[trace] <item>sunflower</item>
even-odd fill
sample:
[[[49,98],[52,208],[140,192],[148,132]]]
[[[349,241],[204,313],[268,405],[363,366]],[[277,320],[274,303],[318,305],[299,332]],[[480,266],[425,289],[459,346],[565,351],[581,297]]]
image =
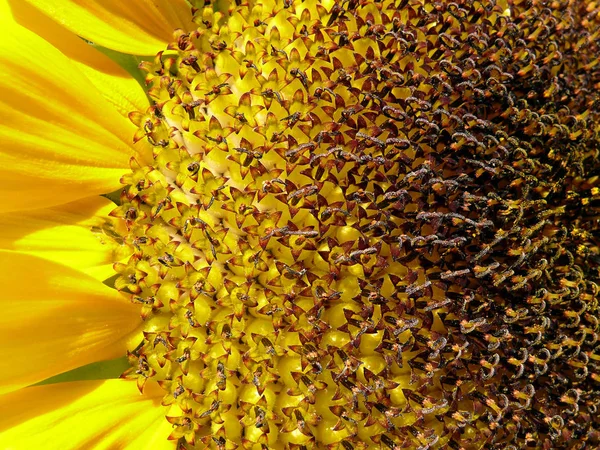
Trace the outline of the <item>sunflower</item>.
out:
[[[600,103],[600,4],[563,1],[438,2],[421,0],[347,1],[285,0],[218,2],[175,0],[0,0],[2,111],[1,135],[0,272],[4,280],[0,375],[0,448],[217,449],[373,449],[590,448],[599,444],[599,337]]]

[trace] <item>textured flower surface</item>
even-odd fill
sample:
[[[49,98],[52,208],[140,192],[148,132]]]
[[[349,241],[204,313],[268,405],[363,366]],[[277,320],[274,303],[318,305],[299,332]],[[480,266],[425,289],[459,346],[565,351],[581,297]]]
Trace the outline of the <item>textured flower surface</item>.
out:
[[[572,1],[286,0],[215,2],[176,0],[0,0],[0,173],[0,275],[4,286],[0,322],[0,449],[102,449],[580,449],[600,447],[600,287],[600,3]]]

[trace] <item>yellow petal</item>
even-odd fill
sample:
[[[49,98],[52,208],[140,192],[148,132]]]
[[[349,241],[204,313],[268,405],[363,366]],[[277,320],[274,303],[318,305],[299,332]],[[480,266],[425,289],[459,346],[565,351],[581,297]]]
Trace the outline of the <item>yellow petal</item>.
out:
[[[0,93],[0,183],[1,198],[0,211],[20,210],[51,206],[106,192],[110,192],[119,187],[119,179],[132,153],[130,126],[62,53],[41,38],[17,24],[8,16],[3,14],[0,18]]]
[[[107,380],[102,381],[83,381],[31,387],[0,397],[0,448],[8,450],[30,450],[35,449],[58,450],[102,449],[157,450],[175,449],[175,443],[167,440],[172,428],[165,418],[166,410],[159,403],[164,392],[155,384],[147,383],[143,396],[137,389],[135,382],[123,380]]]
[[[102,46],[125,53],[140,55],[153,55],[165,48],[166,44],[172,40],[173,31],[178,28],[189,30],[195,28],[191,21],[191,9],[185,0],[26,0],[79,36]]]
[[[0,250],[0,284],[3,290],[0,300],[0,343],[0,392],[9,392],[40,381],[52,376],[92,362],[119,357],[126,353],[126,340],[140,322],[139,309],[120,294],[79,271],[29,255]]]
[[[131,111],[138,110],[145,111],[149,103],[143,89],[129,73],[108,57],[60,25],[38,10],[22,0],[9,0],[10,9],[14,20],[21,25],[44,39],[63,53],[95,86],[115,109],[126,118]],[[131,134],[135,132],[136,127],[127,120],[132,129]]]
[[[49,208],[5,213],[0,213],[0,249],[11,250],[36,256],[66,265],[75,269],[89,273],[123,258],[128,254],[127,248],[110,237],[121,223],[107,215],[117,206],[105,198],[97,196],[84,199],[74,202]]]

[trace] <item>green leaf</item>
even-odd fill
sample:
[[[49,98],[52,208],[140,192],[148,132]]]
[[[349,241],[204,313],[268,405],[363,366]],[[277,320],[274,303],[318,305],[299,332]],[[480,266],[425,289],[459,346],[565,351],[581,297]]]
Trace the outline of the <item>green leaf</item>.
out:
[[[139,64],[143,61],[147,60],[151,60],[154,58],[149,56],[143,57],[122,53],[91,43],[89,44],[110,58],[122,67],[129,73],[130,73],[135,80],[146,90],[145,75],[139,68]]]
[[[98,380],[118,378],[130,365],[126,357],[105,361],[95,362],[49,378],[34,385],[44,385],[64,382],[90,380]]]

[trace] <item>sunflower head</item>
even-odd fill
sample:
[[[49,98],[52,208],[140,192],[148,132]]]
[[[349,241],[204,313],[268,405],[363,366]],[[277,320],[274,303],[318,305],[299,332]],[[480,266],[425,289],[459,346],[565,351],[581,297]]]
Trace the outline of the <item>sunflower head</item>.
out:
[[[140,344],[128,353],[130,367],[121,377],[136,380],[139,390],[160,386],[172,439],[180,449],[460,449],[581,448],[598,445],[598,348],[599,219],[600,81],[600,16],[597,2],[548,1],[436,2],[418,0],[280,1],[195,4],[193,31],[176,30],[167,48],[143,64],[151,107],[130,112],[135,142],[149,143],[150,152],[132,157],[112,218],[121,225],[100,227],[105,239],[129,250],[131,256],[116,255],[114,286],[140,307],[145,329]]]

